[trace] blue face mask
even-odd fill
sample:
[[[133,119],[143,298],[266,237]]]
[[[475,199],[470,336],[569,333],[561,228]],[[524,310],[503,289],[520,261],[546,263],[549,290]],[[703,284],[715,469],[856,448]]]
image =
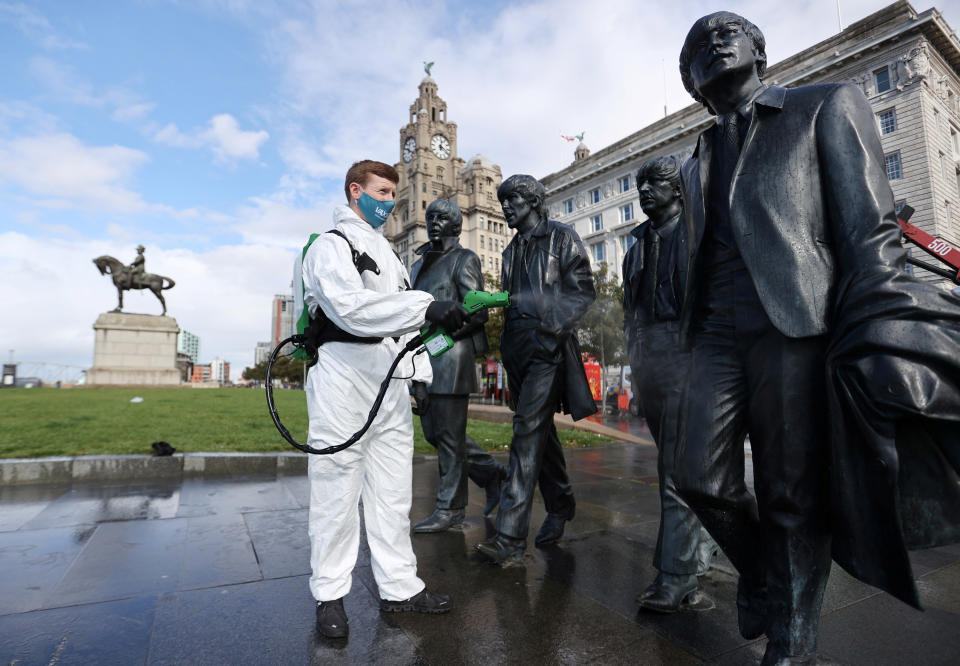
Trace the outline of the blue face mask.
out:
[[[356,204],[364,217],[373,228],[378,228],[384,224],[394,206],[394,201],[379,201],[370,196],[363,191]]]

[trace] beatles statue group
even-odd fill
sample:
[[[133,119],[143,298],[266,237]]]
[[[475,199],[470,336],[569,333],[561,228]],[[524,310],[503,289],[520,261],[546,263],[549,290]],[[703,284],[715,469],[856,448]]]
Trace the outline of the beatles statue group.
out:
[[[763,664],[815,663],[820,604],[832,562],[918,609],[920,605],[906,550],[960,541],[960,298],[904,273],[905,256],[873,112],[859,87],[831,82],[785,89],[765,83],[765,39],[756,25],[733,13],[717,12],[695,21],[679,55],[684,87],[717,118],[686,161],[667,155],[644,162],[635,176],[641,207],[648,219],[631,232],[635,240],[623,261],[624,325],[636,399],[657,444],[661,518],[654,560],[659,575],[637,598],[641,609],[672,613],[698,600],[698,582],[719,547],[739,572],[737,604],[740,633],[746,638],[768,637]],[[415,532],[443,531],[463,522],[468,477],[486,490],[485,515],[498,508],[495,536],[476,547],[484,557],[505,567],[523,561],[534,491],[538,485],[548,515],[534,541],[539,547],[559,540],[576,507],[552,415],[561,409],[577,419],[595,412],[580,357],[575,327],[595,298],[589,259],[574,229],[546,218],[544,187],[531,176],[514,175],[497,190],[507,224],[517,232],[502,254],[502,288],[512,293],[500,344],[515,418],[507,469],[465,436],[467,398],[477,388],[473,360],[487,350],[482,317],[457,332],[455,350],[436,359],[423,430],[438,453],[440,480],[435,513],[413,527]],[[428,240],[411,272],[413,286],[443,300],[462,301],[466,291],[484,288],[478,256],[458,244],[462,218],[456,203],[440,199],[427,208]],[[754,469],[754,493],[744,483],[744,442],[749,433]]]

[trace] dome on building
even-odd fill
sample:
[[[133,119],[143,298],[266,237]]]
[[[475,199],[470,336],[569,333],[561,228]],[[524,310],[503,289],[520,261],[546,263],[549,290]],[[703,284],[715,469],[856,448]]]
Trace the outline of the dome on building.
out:
[[[490,159],[483,155],[478,153],[468,160],[464,170],[469,170],[475,168],[484,168],[492,170],[499,170],[499,167],[493,163]]]
[[[590,155],[590,150],[582,140],[581,140],[575,150],[575,161],[579,160],[584,159]]]
[[[420,85],[422,85],[426,83],[428,83],[436,85],[435,81],[431,76],[427,75],[422,80]]]

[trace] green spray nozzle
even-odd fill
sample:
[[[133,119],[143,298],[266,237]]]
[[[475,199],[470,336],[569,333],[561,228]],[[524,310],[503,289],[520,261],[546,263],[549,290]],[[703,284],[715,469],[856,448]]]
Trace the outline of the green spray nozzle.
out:
[[[488,308],[509,306],[509,292],[492,293],[480,291],[470,291],[464,296],[463,307],[472,314]],[[447,331],[437,325],[425,327],[421,332],[420,338],[431,356],[436,357],[444,353],[453,347],[454,341]]]
[[[481,291],[470,291],[464,296],[463,306],[471,313],[487,308],[500,307],[505,307],[509,306],[509,292],[497,292],[493,293]]]

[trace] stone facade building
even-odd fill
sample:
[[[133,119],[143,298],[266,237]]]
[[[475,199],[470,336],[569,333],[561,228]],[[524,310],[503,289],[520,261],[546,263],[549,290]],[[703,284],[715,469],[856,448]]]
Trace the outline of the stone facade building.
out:
[[[386,224],[385,235],[408,269],[417,259],[414,250],[426,241],[426,207],[437,198],[451,199],[459,205],[463,214],[463,225],[460,241],[463,246],[477,253],[483,263],[485,273],[500,276],[500,254],[512,235],[506,224],[495,193],[502,180],[501,168],[480,154],[465,162],[457,153],[457,124],[447,119],[447,104],[438,95],[437,83],[427,75],[419,85],[419,97],[409,106],[409,123],[400,130],[400,160],[395,166],[400,175],[395,209]]]
[[[875,111],[891,187],[898,203],[905,202],[917,210],[910,222],[960,248],[960,39],[934,7],[919,14],[907,0],[901,0],[847,27],[844,31],[768,68],[764,82],[787,87],[818,82],[853,82],[860,86]],[[698,135],[714,121],[700,104],[692,104],[592,154],[582,143],[577,147],[573,164],[541,179],[546,187],[551,218],[576,227],[595,264],[606,261],[611,272],[619,276],[623,257],[632,240],[628,233],[645,217],[640,207],[634,176],[641,162],[670,153],[686,158],[695,146]],[[937,265],[925,252],[908,243],[910,255]],[[918,276],[954,286],[921,269],[915,270]]]

